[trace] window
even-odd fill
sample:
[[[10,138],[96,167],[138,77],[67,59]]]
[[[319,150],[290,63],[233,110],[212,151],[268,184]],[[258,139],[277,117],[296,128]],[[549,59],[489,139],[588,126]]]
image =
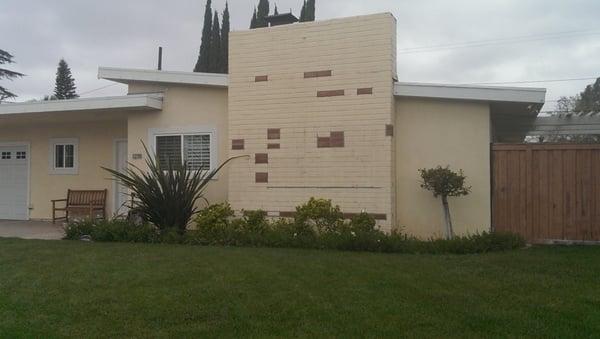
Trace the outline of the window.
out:
[[[22,151],[18,151],[17,153],[16,151],[16,159],[24,159],[28,158],[26,156],[26,152]]]
[[[51,174],[69,174],[73,175],[78,173],[78,139],[52,139],[50,143],[50,170]],[[25,152],[21,152],[24,160],[26,156]]]
[[[12,159],[11,158],[11,152],[1,152],[1,159],[6,160]]]
[[[207,133],[200,133],[196,134],[166,135],[156,135],[156,153],[160,164],[162,168],[168,168],[169,164],[173,166],[186,162],[191,170],[208,170],[212,169],[211,156],[211,134]]]

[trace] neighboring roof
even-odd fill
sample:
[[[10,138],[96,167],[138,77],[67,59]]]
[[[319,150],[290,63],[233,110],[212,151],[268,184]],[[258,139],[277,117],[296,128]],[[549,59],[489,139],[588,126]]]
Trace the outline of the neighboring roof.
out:
[[[223,87],[228,87],[228,75],[224,74],[189,72],[162,71],[154,70],[132,69],[106,67],[99,67],[98,72],[98,78],[117,82],[127,84],[134,82],[144,82],[159,83],[180,84],[206,86]]]
[[[106,97],[63,100],[55,100],[6,104],[0,104],[0,115],[37,113],[52,112],[78,111],[99,110],[118,110],[122,111],[135,110],[158,110],[162,109],[162,96],[159,94],[143,94],[141,95],[133,95]]]
[[[541,104],[545,103],[546,88],[540,88],[501,87],[487,86],[459,85],[397,82],[394,87],[394,95],[399,96],[448,99],[502,102],[512,102]]]

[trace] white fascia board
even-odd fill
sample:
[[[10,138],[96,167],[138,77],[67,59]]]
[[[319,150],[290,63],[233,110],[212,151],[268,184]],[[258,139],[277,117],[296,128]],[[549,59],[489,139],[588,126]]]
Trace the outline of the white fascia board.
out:
[[[396,82],[394,88],[394,96],[433,98],[461,100],[507,102],[532,103],[541,104],[545,103],[546,88],[540,88],[503,87],[489,86],[478,86],[458,85],[436,84],[418,83]]]
[[[63,100],[55,100],[7,104],[0,104],[0,115],[36,113],[53,112],[78,111],[99,110],[162,110],[162,94],[144,94],[142,95],[134,95],[92,98]]]
[[[163,71],[154,70],[132,69],[105,67],[99,67],[98,72],[98,78],[128,84],[134,82],[144,82],[159,83],[180,84],[219,87],[228,87],[228,75],[226,74],[187,72]]]

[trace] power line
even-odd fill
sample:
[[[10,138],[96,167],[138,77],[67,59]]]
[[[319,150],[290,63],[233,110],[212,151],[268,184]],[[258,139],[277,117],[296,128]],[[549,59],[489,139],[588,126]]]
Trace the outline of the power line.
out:
[[[100,90],[114,86],[119,85],[118,83],[115,83],[111,84],[97,88],[84,92],[83,92],[79,94],[80,96],[95,92]]]
[[[589,80],[595,80],[599,77],[583,77],[579,78],[575,78],[555,79],[533,80],[512,81],[500,82],[489,82],[469,83],[463,85],[495,85],[514,84],[518,84],[539,83],[562,82],[578,81]]]
[[[504,38],[488,39],[454,43],[433,45],[399,49],[397,54],[404,54],[423,53],[443,50],[463,48],[479,47],[496,44],[508,44],[542,40],[555,39],[583,35],[595,35],[600,34],[600,31],[596,29],[584,30],[570,31],[551,33],[532,35],[510,37]]]

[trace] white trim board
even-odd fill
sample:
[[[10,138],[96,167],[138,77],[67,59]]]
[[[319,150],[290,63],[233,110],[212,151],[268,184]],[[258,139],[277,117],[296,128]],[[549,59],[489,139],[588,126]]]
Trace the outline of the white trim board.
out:
[[[193,85],[226,88],[229,82],[227,74],[188,72],[162,71],[155,70],[133,69],[106,67],[99,67],[98,72],[98,78],[117,82],[127,84],[134,82],[142,82],[163,83],[178,84]]]
[[[78,111],[95,110],[162,110],[162,94],[143,94],[141,95],[133,95],[105,97],[63,100],[52,100],[46,101],[5,104],[0,105],[0,115],[52,112]]]
[[[501,87],[491,86],[479,86],[459,85],[418,83],[398,82],[394,84],[394,95],[397,97],[416,97],[445,99],[464,100],[503,102],[513,102],[539,104],[545,103],[546,88],[540,88]]]

